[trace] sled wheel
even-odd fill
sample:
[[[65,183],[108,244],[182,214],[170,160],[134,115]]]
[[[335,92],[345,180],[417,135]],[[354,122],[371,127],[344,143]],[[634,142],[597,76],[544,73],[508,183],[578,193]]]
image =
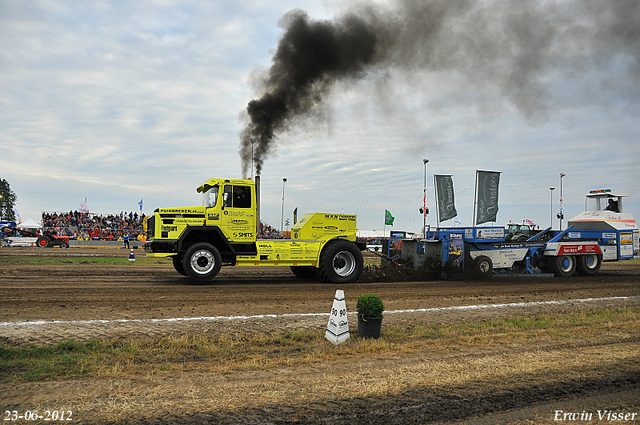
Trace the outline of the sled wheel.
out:
[[[554,272],[557,276],[566,277],[570,277],[575,273],[576,269],[576,260],[574,256],[566,255],[555,257],[555,263],[553,264]]]
[[[351,283],[357,281],[361,274],[363,269],[363,257],[361,252],[356,245],[349,241],[341,240],[331,242],[324,247],[320,256],[320,278],[323,282],[338,283]]]
[[[576,263],[577,272],[583,275],[590,276],[595,275],[599,270],[602,264],[602,255],[596,254],[586,254],[588,255],[579,256],[577,259],[577,265]]]
[[[217,248],[210,244],[206,243],[198,243],[191,246],[186,252],[183,258],[183,264],[184,270],[188,276],[197,281],[207,281],[211,280],[217,275],[221,268],[221,256]]]
[[[49,243],[49,241],[46,237],[42,237],[42,236],[38,238],[36,242],[36,245],[41,248],[45,248],[48,247]]]
[[[477,277],[486,278],[491,276],[493,269],[493,265],[491,259],[485,255],[481,255],[474,260],[473,265],[473,269]]]
[[[188,276],[184,268],[183,261],[183,257],[177,255],[172,257],[173,263],[173,265],[176,271],[180,274],[184,276]]]

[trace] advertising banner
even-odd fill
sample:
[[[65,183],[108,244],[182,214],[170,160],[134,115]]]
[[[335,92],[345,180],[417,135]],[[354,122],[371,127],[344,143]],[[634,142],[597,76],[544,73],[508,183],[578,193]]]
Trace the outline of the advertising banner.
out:
[[[457,216],[457,212],[455,207],[454,192],[452,177],[451,175],[435,175],[435,185],[438,204],[438,214],[439,212],[438,221],[445,221],[453,218]]]
[[[402,246],[402,239],[406,238],[406,231],[391,231],[389,241],[389,250],[388,255],[391,259],[396,256],[401,256]]]
[[[476,225],[488,222],[495,222],[496,220],[498,209],[498,199],[500,172],[481,171],[477,170],[477,206]]]

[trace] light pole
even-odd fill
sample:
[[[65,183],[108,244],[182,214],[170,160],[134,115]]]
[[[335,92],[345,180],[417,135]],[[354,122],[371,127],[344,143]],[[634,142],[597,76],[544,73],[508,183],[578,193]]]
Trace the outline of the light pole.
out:
[[[553,225],[553,220],[552,209],[553,211],[552,204],[552,198],[553,190],[555,190],[555,187],[550,187],[550,224],[551,228]]]
[[[429,159],[423,159],[424,167],[424,187],[423,210],[423,237],[425,240],[427,236],[426,231],[427,224],[426,226],[426,224],[428,211],[426,202],[427,198],[427,164],[429,161]]]
[[[280,228],[282,233],[284,229],[283,226],[283,222],[284,204],[285,188],[285,184],[287,180],[287,178],[283,178],[283,185],[282,200],[281,219],[281,226]]]
[[[560,174],[560,211],[558,214],[559,221],[560,225],[560,229],[558,230],[562,231],[562,220],[564,217],[563,196],[563,177],[567,174],[561,173]]]

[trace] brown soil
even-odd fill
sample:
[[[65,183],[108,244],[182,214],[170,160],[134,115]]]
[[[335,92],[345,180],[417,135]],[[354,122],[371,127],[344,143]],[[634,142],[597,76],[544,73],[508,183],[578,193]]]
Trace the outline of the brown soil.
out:
[[[81,378],[47,382],[0,385],[0,406],[5,410],[56,409],[58,405],[74,411],[74,422],[87,423],[320,423],[554,423],[554,412],[593,412],[592,423],[599,423],[596,411],[637,412],[634,423],[640,423],[640,335],[622,335],[613,331],[598,342],[552,346],[488,347],[480,351],[461,348],[460,354],[443,356],[427,353],[384,360],[364,353],[361,358],[222,376],[209,376],[190,371],[165,375],[159,392],[157,380],[144,375],[134,379]],[[384,326],[410,327],[430,323],[451,323],[547,313],[581,311],[615,307],[640,306],[640,264],[606,263],[597,276],[564,278],[495,278],[485,281],[451,281],[363,283],[336,286],[297,279],[287,268],[225,268],[211,285],[197,285],[176,273],[166,261],[156,264],[96,265],[88,261],[94,256],[114,256],[114,249],[67,249],[8,248],[0,251],[0,258],[21,255],[85,256],[88,264],[18,265],[9,260],[0,263],[0,344],[7,346],[48,343],[69,339],[85,340],[169,335],[256,332],[282,333],[297,329],[324,330],[337,288],[345,293],[351,328],[356,329],[355,304],[358,295],[376,292],[385,302]],[[574,369],[550,372],[532,371],[524,381],[520,372],[511,378],[504,371],[527,362],[550,362],[555,358],[576,357]],[[429,373],[487,366],[496,368],[496,372],[480,374],[477,381],[460,383],[435,377],[428,379]],[[354,382],[367,378],[386,383],[374,393],[360,392]],[[627,353],[605,368],[595,359],[609,351]],[[424,383],[403,383],[402,372],[410,370],[426,374]],[[353,386],[353,397],[331,397],[331,386]],[[255,393],[254,402],[238,404],[228,397],[245,392]],[[269,404],[271,391],[284,391],[285,403]],[[187,322],[166,320],[175,318],[193,318]],[[486,306],[481,308],[451,309],[462,306]],[[115,253],[126,257],[128,253],[119,250]]]

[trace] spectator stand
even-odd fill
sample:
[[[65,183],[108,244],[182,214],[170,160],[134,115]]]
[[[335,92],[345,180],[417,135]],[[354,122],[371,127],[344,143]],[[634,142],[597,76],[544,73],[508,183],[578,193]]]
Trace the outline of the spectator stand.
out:
[[[122,211],[118,214],[107,214],[85,213],[77,211],[67,212],[42,212],[43,231],[49,231],[59,236],[69,236],[72,246],[99,246],[103,245],[116,246],[123,246],[124,236],[128,234],[131,247],[138,248],[147,239],[142,229],[145,215],[134,212],[126,212]]]

